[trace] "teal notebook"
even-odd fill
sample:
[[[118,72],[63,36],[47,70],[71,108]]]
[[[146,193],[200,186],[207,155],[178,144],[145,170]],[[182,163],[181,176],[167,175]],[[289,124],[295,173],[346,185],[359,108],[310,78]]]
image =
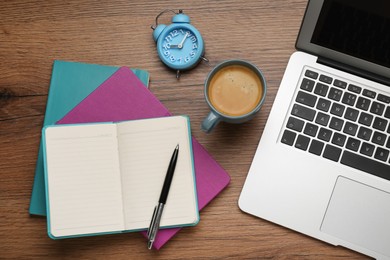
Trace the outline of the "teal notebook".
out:
[[[53,65],[52,74],[44,121],[44,126],[55,124],[59,120],[63,117],[74,107],[78,104],[109,77],[119,69],[119,67],[63,61],[56,60]],[[36,215],[46,216],[46,198],[44,178],[44,170],[42,148],[42,141],[39,150],[31,199],[30,203],[29,214]],[[132,69],[139,79],[147,86],[149,82],[149,72],[142,70]]]

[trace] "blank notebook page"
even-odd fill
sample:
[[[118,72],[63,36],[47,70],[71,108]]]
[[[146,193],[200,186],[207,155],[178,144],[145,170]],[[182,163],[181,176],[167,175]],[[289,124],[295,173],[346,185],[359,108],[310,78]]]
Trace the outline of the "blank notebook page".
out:
[[[45,129],[47,161],[49,206],[50,210],[50,229],[52,236],[63,236],[79,234],[96,233],[124,230],[122,200],[116,132],[116,126],[111,124],[100,124],[98,125],[77,125],[66,127],[51,127]]]
[[[158,201],[172,154],[177,144],[179,144],[179,150],[178,159],[172,182],[171,187],[161,220],[161,227],[189,224],[195,224],[198,220],[197,202],[190,142],[189,125],[186,117],[168,117],[157,120],[148,119],[118,123],[118,134],[122,180],[122,187],[126,229],[143,229],[149,226],[153,211]]]

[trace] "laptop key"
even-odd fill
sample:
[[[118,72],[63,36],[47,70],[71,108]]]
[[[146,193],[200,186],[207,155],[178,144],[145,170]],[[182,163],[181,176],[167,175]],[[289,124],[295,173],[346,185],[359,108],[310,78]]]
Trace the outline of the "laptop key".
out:
[[[287,130],[285,130],[282,137],[281,142],[286,144],[292,146],[295,140],[295,138],[297,134],[294,132]]]
[[[328,97],[329,99],[337,101],[341,101],[340,100],[342,96],[343,91],[339,89],[332,87],[329,92]]]
[[[348,87],[348,90],[355,93],[360,94],[360,93],[362,89],[362,88],[352,84],[351,83]]]
[[[387,120],[382,118],[376,117],[373,124],[373,128],[383,131],[385,130],[388,122]]]
[[[390,180],[390,165],[385,165],[387,164],[382,163],[349,151],[345,150],[341,158],[341,163],[343,164],[351,167],[374,175],[385,179]]]
[[[370,112],[371,112],[378,115],[382,115],[383,112],[385,108],[385,105],[382,104],[374,101],[371,107]]]
[[[332,131],[328,129],[324,128],[321,128],[318,134],[318,138],[321,140],[328,142],[329,142],[330,139],[332,135]]]
[[[385,134],[375,131],[373,136],[372,138],[372,142],[379,145],[384,145],[384,144],[386,140],[386,134]]]
[[[374,101],[371,107],[370,112],[374,113],[378,115],[382,115],[383,112],[385,108],[385,105],[381,104],[382,103],[376,102]]]
[[[342,99],[342,103],[352,106],[354,106],[357,96],[354,94],[347,92],[345,92]]]
[[[333,103],[333,104],[331,108],[330,113],[332,113],[333,114],[341,117],[343,115],[345,108],[345,106],[341,104],[337,103]]]
[[[390,103],[390,96],[385,95],[381,94],[379,94],[377,98],[377,100],[385,103],[388,104]]]
[[[336,132],[336,134],[335,132],[332,139],[332,143],[341,147],[343,147],[345,143],[346,139],[346,136],[342,134]]]
[[[310,145],[309,152],[316,155],[321,155],[324,145],[324,143],[320,141],[316,140],[312,140],[311,144]]]
[[[306,136],[302,135],[299,135],[295,144],[295,147],[302,150],[306,151],[308,147],[310,140],[310,138]]]
[[[309,121],[313,121],[314,117],[315,117],[316,111],[312,109],[308,108],[298,104],[294,104],[293,109],[292,108],[291,114],[300,118],[305,119]]]
[[[317,83],[315,88],[314,91],[315,94],[325,97],[327,94],[329,88],[328,85],[323,84],[321,83]]]
[[[375,148],[375,146],[371,144],[364,142],[363,143],[361,147],[360,152],[360,153],[368,156],[372,156],[374,152]]]
[[[318,112],[315,122],[318,124],[325,126],[327,126],[328,122],[329,122],[330,116],[327,114],[320,112]]]
[[[358,138],[368,141],[369,141],[371,137],[373,131],[371,129],[361,126],[359,129],[358,136],[357,134]]]
[[[310,123],[307,123],[304,130],[304,133],[310,136],[315,137],[318,130],[318,126]]]
[[[294,117],[289,117],[287,124],[287,128],[300,132],[302,131],[304,125],[304,121],[296,118]]]
[[[324,151],[323,156],[323,157],[337,162],[339,160],[341,153],[342,149],[335,146],[328,144],[327,144]]]
[[[311,92],[313,90],[315,83],[315,81],[305,78],[302,81],[300,88],[309,92]]]
[[[358,151],[361,141],[358,140],[354,138],[349,137],[347,142],[346,147],[348,149],[356,152],[357,151]]]
[[[375,98],[376,94],[376,92],[370,90],[364,89],[362,94],[367,97],[371,98]]]
[[[324,75],[320,75],[319,80],[325,83],[331,84],[333,80],[331,77]]]
[[[327,112],[329,110],[331,102],[328,100],[321,98],[320,98],[317,104],[316,108],[325,112]]]
[[[369,126],[371,125],[373,119],[373,115],[363,112],[362,112],[359,118],[359,123],[364,125]]]
[[[330,122],[329,127],[335,130],[341,131],[342,128],[344,123],[344,120],[334,117],[333,116]]]
[[[347,83],[343,81],[336,79],[335,78],[333,85],[340,88],[345,89],[347,85]]]
[[[350,122],[346,122],[343,132],[350,135],[354,136],[356,134],[358,127],[359,126]]]
[[[354,121],[356,121],[359,114],[359,111],[355,109],[348,107],[347,109],[344,117],[349,120]]]
[[[357,108],[367,111],[369,108],[371,101],[368,99],[363,97],[359,97],[356,105]]]
[[[306,76],[313,79],[317,79],[317,78],[319,74],[316,72],[310,70],[306,70],[305,75]]]
[[[386,162],[389,155],[389,150],[384,149],[380,147],[378,147],[375,153],[374,158],[375,158],[384,162]]]
[[[311,107],[314,107],[317,100],[317,97],[313,95],[306,92],[300,91],[299,91],[296,98],[296,101],[299,103],[307,105]]]

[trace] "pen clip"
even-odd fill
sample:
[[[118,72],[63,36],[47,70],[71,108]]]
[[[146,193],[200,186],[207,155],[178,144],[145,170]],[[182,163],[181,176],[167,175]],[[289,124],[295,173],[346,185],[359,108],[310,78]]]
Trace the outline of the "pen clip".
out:
[[[147,236],[149,240],[152,233],[153,233],[152,230],[154,228],[156,221],[157,206],[155,206],[154,209],[152,217],[149,228],[148,227]]]
[[[159,229],[160,223],[161,218],[164,207],[164,204],[160,203],[155,207],[153,214],[151,222],[147,233],[148,239],[148,248],[151,249],[157,234]]]

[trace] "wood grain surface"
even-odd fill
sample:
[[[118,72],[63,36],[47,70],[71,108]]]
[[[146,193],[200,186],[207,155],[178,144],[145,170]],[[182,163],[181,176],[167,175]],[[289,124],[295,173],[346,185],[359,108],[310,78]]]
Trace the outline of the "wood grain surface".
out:
[[[294,51],[295,41],[306,6],[306,0],[275,0],[271,1],[255,0],[186,1],[74,0],[37,1],[33,0],[2,0],[0,4],[0,184],[0,259],[190,259],[194,258],[205,259],[366,259],[366,257],[340,247],[335,247],[258,218],[253,217],[240,211],[237,202],[253,156],[267,119],[289,57]],[[148,251],[146,245],[146,240],[138,233],[90,237],[53,241],[47,235],[45,218],[31,217],[28,212],[36,162],[52,68],[54,59],[140,68],[150,72],[150,89],[173,114],[186,114],[190,116],[193,134],[196,138],[231,176],[231,184],[201,212],[201,222],[195,227],[183,229],[159,251]],[[211,135],[200,131],[200,122],[209,113],[203,94],[204,80],[211,68],[221,61],[233,58],[248,60],[261,68],[267,78],[268,92],[265,104],[257,116],[249,122],[240,125],[220,124]],[[210,61],[182,74],[180,80],[159,61],[150,26],[154,23],[156,15],[164,9],[183,9],[202,34],[206,44],[206,56]],[[158,19],[162,23],[170,23],[171,14],[167,14]]]

